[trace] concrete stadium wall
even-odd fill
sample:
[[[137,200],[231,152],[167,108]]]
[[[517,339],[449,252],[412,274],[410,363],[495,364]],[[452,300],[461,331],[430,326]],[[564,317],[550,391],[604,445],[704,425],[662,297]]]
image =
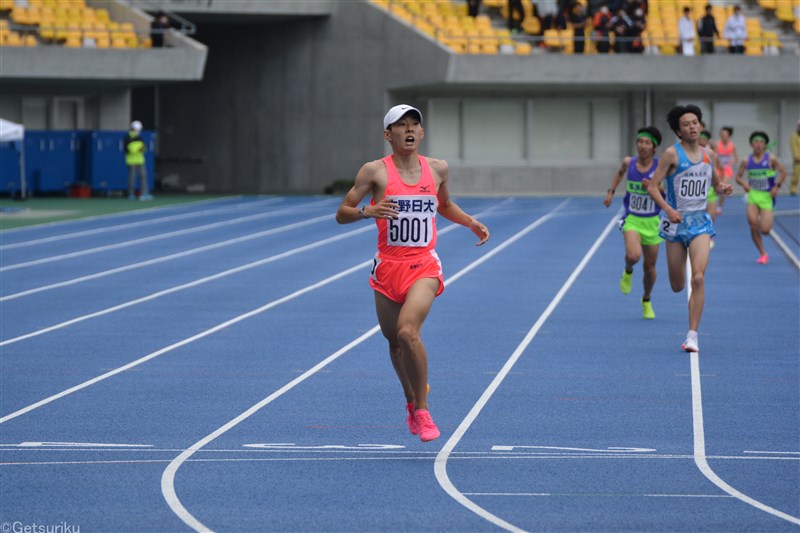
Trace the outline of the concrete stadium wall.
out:
[[[658,121],[676,100],[715,95],[746,101],[755,94],[776,99],[796,99],[800,69],[795,56],[763,57],[702,56],[697,58],[633,56],[477,56],[455,55],[366,2],[335,2],[329,16],[270,19],[232,20],[230,24],[204,19],[195,37],[209,48],[205,77],[201,83],[167,85],[160,88],[160,175],[173,174],[184,184],[197,184],[209,191],[256,193],[319,193],[333,181],[352,179],[363,162],[379,158],[388,151],[381,134],[383,114],[390,105],[402,101],[416,105],[426,112],[428,101],[435,96],[475,94],[503,97],[522,94],[526,96],[620,94],[626,99],[627,133],[649,120]],[[619,160],[571,164],[512,166],[451,164],[454,193],[552,193],[602,192],[618,164]]]

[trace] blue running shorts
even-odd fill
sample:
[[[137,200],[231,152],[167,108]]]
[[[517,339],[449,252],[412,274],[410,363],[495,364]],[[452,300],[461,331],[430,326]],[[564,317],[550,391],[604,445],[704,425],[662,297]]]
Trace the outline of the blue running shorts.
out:
[[[680,242],[687,248],[693,239],[702,234],[708,234],[711,238],[716,235],[711,217],[705,210],[701,211],[693,211],[682,214],[682,222],[676,224],[669,221],[663,212],[659,221],[659,236],[670,242]]]

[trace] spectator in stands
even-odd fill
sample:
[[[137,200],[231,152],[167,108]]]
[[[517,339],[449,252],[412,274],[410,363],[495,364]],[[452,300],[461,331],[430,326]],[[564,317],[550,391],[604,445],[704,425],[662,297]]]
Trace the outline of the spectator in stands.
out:
[[[609,39],[609,26],[611,19],[608,6],[604,3],[600,7],[599,11],[595,15],[593,21],[593,25],[596,31],[595,37],[597,52],[603,54],[608,54],[610,46]]]
[[[508,14],[508,28],[513,33],[517,33],[521,31],[522,26],[525,16],[522,0],[507,0]]]
[[[712,11],[712,5],[706,5],[705,10],[706,15],[698,21],[697,33],[700,41],[701,53],[704,54],[711,54],[715,52],[714,45],[714,37],[720,37]]]
[[[679,20],[678,27],[682,54],[685,56],[695,56],[695,47],[694,43],[696,35],[695,25],[691,17],[691,11],[689,7],[683,7],[683,17]]]
[[[644,5],[641,0],[625,0],[622,6],[631,17],[636,11],[636,10],[641,8],[644,12]]]
[[[630,52],[631,36],[633,29],[633,22],[628,15],[624,8],[619,8],[616,15],[612,18],[609,24],[615,36],[615,40],[614,49],[617,54]]]
[[[643,7],[637,7],[634,12],[633,16],[631,18],[633,25],[631,32],[631,52],[640,54],[644,52],[644,47],[642,39],[642,34],[645,30],[647,26]]]
[[[159,11],[156,16],[151,22],[151,41],[153,47],[164,47],[164,35],[172,26],[170,19],[163,11]]]
[[[566,30],[571,16],[571,12],[570,7],[562,4],[553,21],[553,27],[558,30]]]
[[[795,197],[798,193],[798,184],[800,181],[800,120],[796,123],[796,128],[791,137],[790,144],[793,161],[793,172],[791,180],[790,194]]]
[[[135,120],[130,125],[130,130],[124,142],[125,154],[125,160],[129,170],[128,191],[128,196],[130,200],[136,200],[135,189],[136,174],[138,173],[141,178],[141,185],[139,199],[143,201],[153,200],[153,196],[149,193],[147,175],[145,164],[145,158],[146,146],[140,135],[143,127],[141,121]]]
[[[526,30],[529,34],[534,36],[541,37],[545,28],[544,26],[544,22],[540,14],[538,5],[536,1],[531,1],[531,10],[530,17],[538,21],[538,31],[531,32],[530,23],[528,29]],[[536,27],[536,25],[533,26]]]
[[[584,54],[585,36],[585,31],[587,19],[583,5],[579,4],[576,4],[570,14],[570,18],[569,20],[572,25],[574,33],[574,54]]]
[[[480,8],[481,0],[467,0],[468,12],[469,17],[477,17]]]
[[[601,7],[604,3],[604,0],[588,0],[588,16],[593,19],[596,13],[598,13]]]
[[[741,6],[735,5],[733,14],[728,19],[724,27],[723,34],[724,38],[729,40],[729,52],[732,54],[744,54],[744,42],[747,38],[746,19],[741,13]]]

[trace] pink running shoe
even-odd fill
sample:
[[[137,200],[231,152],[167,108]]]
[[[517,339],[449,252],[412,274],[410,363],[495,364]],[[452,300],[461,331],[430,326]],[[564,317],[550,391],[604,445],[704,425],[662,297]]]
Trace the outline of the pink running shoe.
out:
[[[414,417],[419,430],[420,439],[424,442],[432,441],[440,436],[440,432],[434,422],[428,410],[418,409],[415,412]]]
[[[764,265],[768,264],[768,256],[767,254],[763,254],[756,260],[757,264],[764,264]]]
[[[414,415],[415,411],[414,404],[412,403],[407,403],[406,408],[409,413],[406,421],[410,432],[413,435],[418,435],[420,432],[420,430]]]

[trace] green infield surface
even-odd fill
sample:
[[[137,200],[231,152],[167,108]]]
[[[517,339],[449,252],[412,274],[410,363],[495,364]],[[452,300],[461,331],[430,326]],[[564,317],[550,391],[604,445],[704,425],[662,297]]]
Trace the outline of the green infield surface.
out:
[[[30,198],[23,200],[8,198],[0,198],[0,230],[4,230],[28,226],[82,218],[100,216],[124,212],[151,209],[178,204],[200,202],[222,199],[226,195],[199,195],[174,194],[170,195],[156,195],[152,201],[133,201],[119,197],[98,197],[86,198],[56,197]]]

